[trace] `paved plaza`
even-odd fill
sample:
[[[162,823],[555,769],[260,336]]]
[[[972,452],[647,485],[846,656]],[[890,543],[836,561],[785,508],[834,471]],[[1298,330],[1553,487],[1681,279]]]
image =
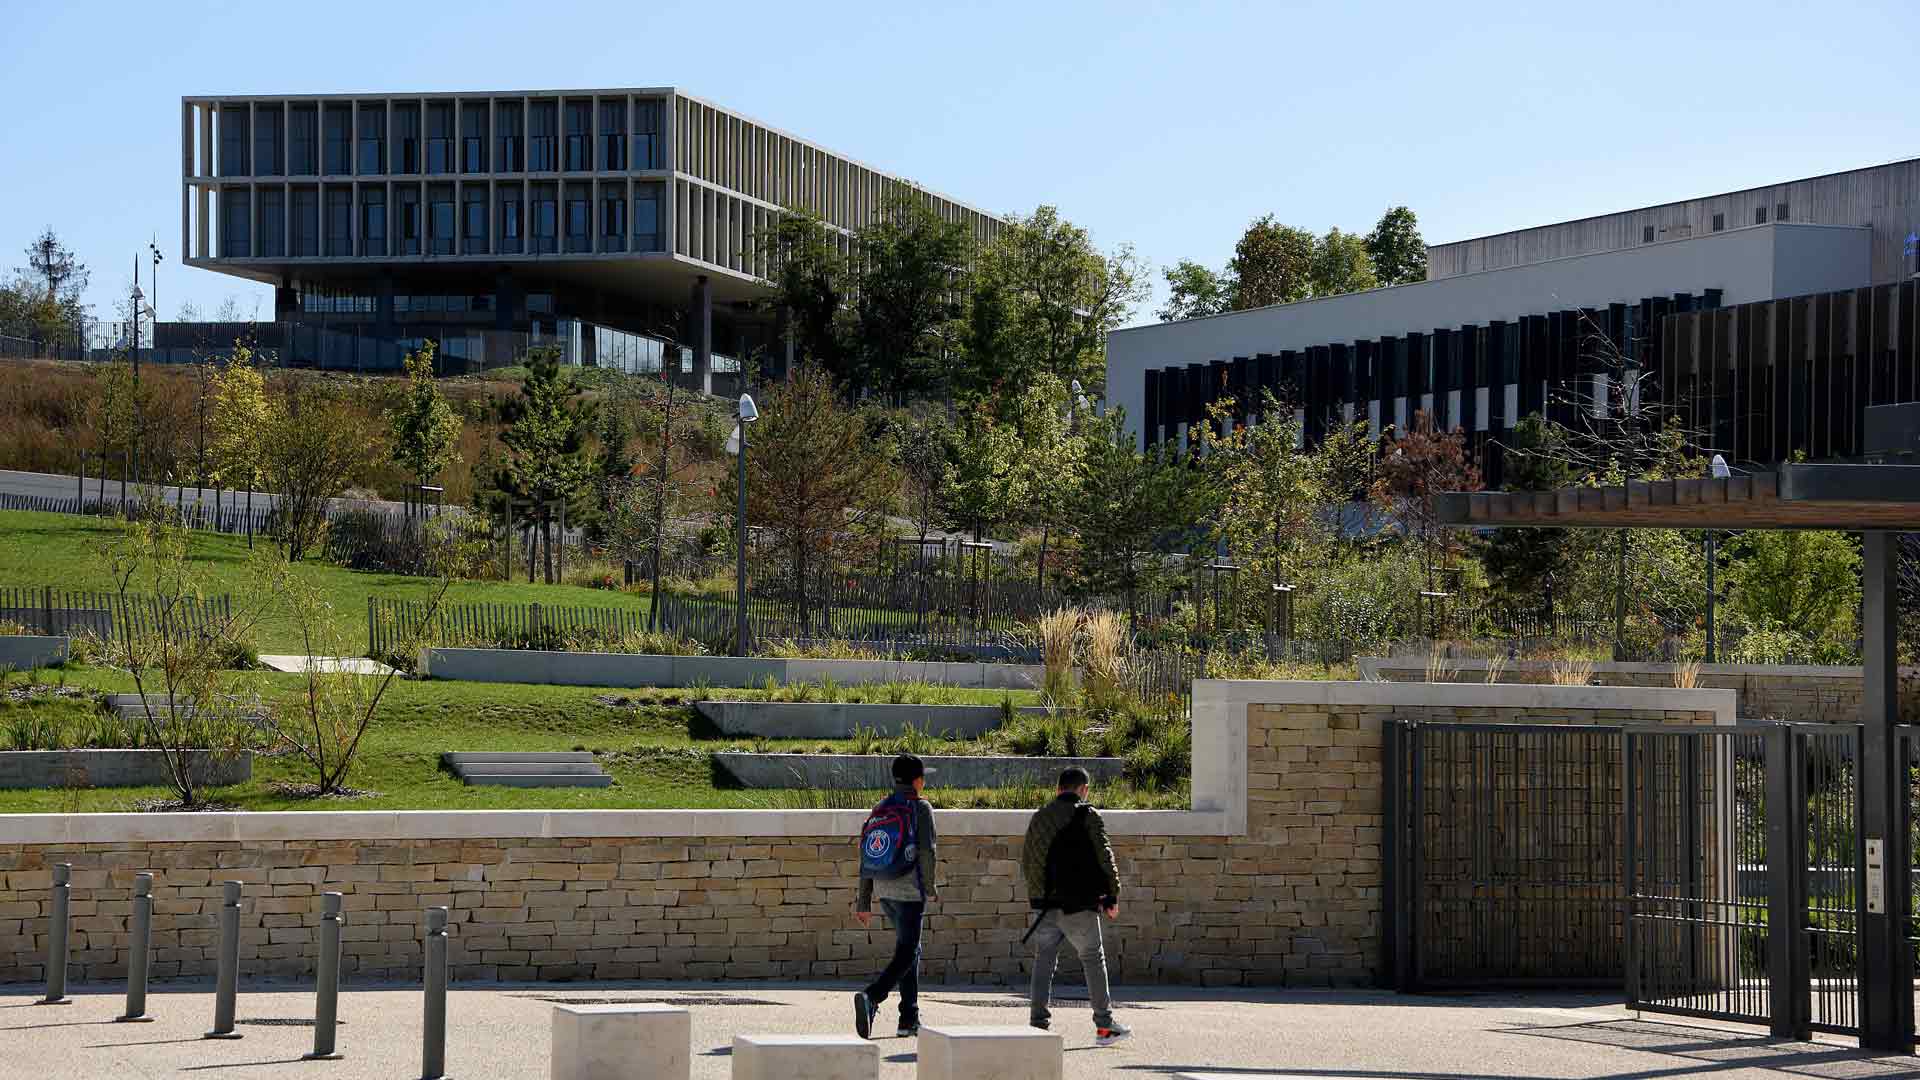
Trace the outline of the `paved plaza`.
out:
[[[1121,1047],[1095,1048],[1085,1000],[1059,1003],[1055,1026],[1066,1034],[1066,1077],[1153,1077],[1197,1073],[1248,1080],[1267,1074],[1359,1080],[1372,1076],[1449,1080],[1549,1077],[1649,1080],[1700,1075],[1736,1080],[1753,1077],[1920,1077],[1920,1058],[1875,1058],[1840,1043],[1775,1042],[1756,1031],[1634,1016],[1598,997],[1543,995],[1400,996],[1374,992],[1226,992],[1169,989],[1130,991],[1120,1012],[1139,1034]],[[209,987],[156,991],[149,1001],[153,1024],[113,1024],[124,1002],[109,988],[77,990],[72,1007],[38,1007],[26,986],[0,994],[0,1076],[53,1080],[74,1077],[154,1078],[192,1075],[387,1080],[420,1076],[421,993],[403,989],[349,990],[341,998],[338,1062],[300,1062],[311,1045],[312,993],[298,989],[258,989],[241,993],[238,1041],[204,1041],[213,1011]],[[552,1001],[665,1002],[686,1005],[693,1019],[693,1076],[713,1080],[729,1076],[729,1045],[735,1033],[840,1033],[851,1021],[847,990],[742,983],[708,987],[619,985],[457,988],[449,1004],[448,1074],[474,1080],[533,1080],[547,1076]],[[1024,1002],[1002,990],[938,989],[922,997],[925,1024],[1015,1024],[1024,1018]],[[880,1039],[883,1078],[905,1080],[915,1075],[915,1042]],[[890,1033],[895,1016],[889,1003],[880,1024]]]

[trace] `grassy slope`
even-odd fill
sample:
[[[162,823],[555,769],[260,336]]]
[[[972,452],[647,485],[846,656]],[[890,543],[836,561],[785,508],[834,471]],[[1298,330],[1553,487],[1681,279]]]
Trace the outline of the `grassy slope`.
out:
[[[95,552],[98,545],[111,538],[113,526],[108,520],[69,515],[11,511],[0,513],[0,585],[48,585],[78,589],[107,590],[111,586]],[[437,585],[430,579],[351,571],[316,562],[300,564],[297,572],[323,590],[340,616],[338,625],[346,643],[356,652],[365,650],[368,597],[425,600]],[[569,586],[463,581],[454,583],[448,593],[448,603],[473,602],[608,607],[646,611],[646,598],[612,591]],[[247,538],[196,532],[191,549],[194,560],[205,569],[211,591],[232,593],[237,608],[249,579]],[[299,652],[300,640],[293,624],[279,611],[264,610],[252,637],[262,653]]]
[[[362,745],[351,786],[381,793],[376,798],[321,802],[278,794],[272,784],[311,780],[303,760],[294,755],[256,756],[253,781],[214,793],[217,800],[249,810],[779,807],[811,804],[805,794],[715,788],[708,753],[747,742],[696,738],[697,718],[681,692],[399,680],[394,683]],[[608,789],[515,789],[465,786],[439,767],[439,754],[448,750],[587,750],[597,752],[616,782]],[[0,791],[0,813],[131,810],[139,800],[166,796],[161,788]],[[130,678],[113,670],[90,668],[42,673],[42,679],[110,691],[132,690]],[[286,701],[297,697],[303,680],[293,675],[261,674],[253,678],[261,696]],[[768,740],[755,748],[774,751],[823,748],[852,753],[851,740]],[[824,805],[865,806],[873,801],[866,793],[832,792],[810,797]],[[757,691],[723,691],[728,698],[752,699],[763,695]],[[627,699],[628,705],[608,704],[602,698]],[[1027,704],[1032,694],[1019,694],[1014,701]],[[981,703],[999,698],[982,692]],[[1172,795],[1160,799],[1184,805]]]

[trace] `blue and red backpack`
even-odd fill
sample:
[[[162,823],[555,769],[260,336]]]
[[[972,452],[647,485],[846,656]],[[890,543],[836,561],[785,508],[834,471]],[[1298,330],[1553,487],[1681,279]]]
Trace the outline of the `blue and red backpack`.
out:
[[[902,877],[914,870],[917,857],[917,841],[915,825],[915,799],[896,794],[889,796],[875,807],[863,826],[860,834],[861,876],[878,879],[892,879]]]

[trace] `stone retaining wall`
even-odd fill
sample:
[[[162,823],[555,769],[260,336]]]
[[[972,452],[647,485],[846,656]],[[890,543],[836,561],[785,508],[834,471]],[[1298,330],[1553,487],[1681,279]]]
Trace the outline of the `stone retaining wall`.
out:
[[[50,864],[73,862],[73,978],[79,982],[123,976],[133,873],[155,872],[155,977],[210,977],[221,880],[246,880],[251,904],[242,914],[242,971],[248,976],[310,976],[321,891],[346,892],[345,973],[354,980],[418,978],[423,907],[449,904],[460,930],[450,946],[460,980],[870,978],[891,950],[890,931],[860,929],[848,915],[855,891],[855,835],[865,811],[550,811],[0,816],[0,982],[41,979]],[[1366,983],[1375,977],[1381,931],[1381,735],[1388,717],[1487,721],[1732,723],[1732,693],[1621,688],[1199,681],[1195,692],[1194,811],[1108,812],[1124,883],[1121,920],[1109,926],[1110,967],[1119,983],[1326,985]],[[940,901],[931,908],[925,955],[928,982],[1021,983],[1029,962],[1020,940],[1030,917],[1018,866],[1026,811],[940,811]]]
[[[83,749],[55,751],[0,751],[0,789],[39,788],[85,788],[166,785],[170,783],[165,750]],[[216,759],[203,750],[188,753],[188,766],[205,786],[221,786],[242,783],[252,778],[252,751],[245,750]]]
[[[1858,666],[1760,665],[1700,665],[1695,686],[1736,690],[1742,718],[1829,723],[1858,722],[1862,697],[1863,669]],[[1604,662],[1593,665],[1594,684],[1614,686],[1674,687],[1677,664]],[[1363,678],[1400,682],[1424,682],[1428,677],[1426,657],[1398,657],[1390,658],[1362,658],[1357,662]],[[1516,661],[1501,665],[1500,683],[1550,683],[1553,664],[1543,661]],[[1903,723],[1920,723],[1920,668],[1902,668],[1900,702]],[[1488,664],[1485,660],[1448,660],[1455,672],[1452,682],[1485,683]]]
[[[890,755],[742,753],[727,752],[714,755],[716,764],[747,789],[883,790],[892,787]],[[1074,764],[1086,769],[1096,785],[1120,780],[1125,764],[1124,758],[1047,758],[1004,756],[926,755],[924,764],[935,773],[929,778],[928,797],[938,802],[940,788],[1054,787],[1062,770]]]
[[[843,686],[891,682],[921,682],[973,689],[1036,690],[1044,681],[1044,668],[1034,665],[963,662],[783,659],[750,657],[676,656],[531,650],[431,648],[422,651],[420,673],[437,678],[472,681],[622,687],[684,687],[698,684],[736,688],[760,687],[770,678],[781,685],[832,680]]]

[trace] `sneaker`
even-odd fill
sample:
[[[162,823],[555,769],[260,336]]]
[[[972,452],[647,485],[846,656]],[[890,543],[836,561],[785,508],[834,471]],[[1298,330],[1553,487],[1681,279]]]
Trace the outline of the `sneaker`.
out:
[[[865,991],[854,994],[855,1025],[856,1031],[860,1039],[870,1039],[872,1022],[874,1015],[874,1010]]]
[[[1102,1047],[1111,1046],[1133,1035],[1132,1028],[1115,1021],[1111,1026],[1096,1028],[1096,1037],[1095,1044]]]
[[[902,1021],[899,1025],[896,1032],[896,1036],[900,1038],[906,1038],[915,1037],[918,1035],[920,1028],[917,1022],[910,1023]]]
[[[1037,1030],[1046,1031],[1050,1029],[1050,1022],[1045,1020],[1030,1020],[1029,1026]]]

